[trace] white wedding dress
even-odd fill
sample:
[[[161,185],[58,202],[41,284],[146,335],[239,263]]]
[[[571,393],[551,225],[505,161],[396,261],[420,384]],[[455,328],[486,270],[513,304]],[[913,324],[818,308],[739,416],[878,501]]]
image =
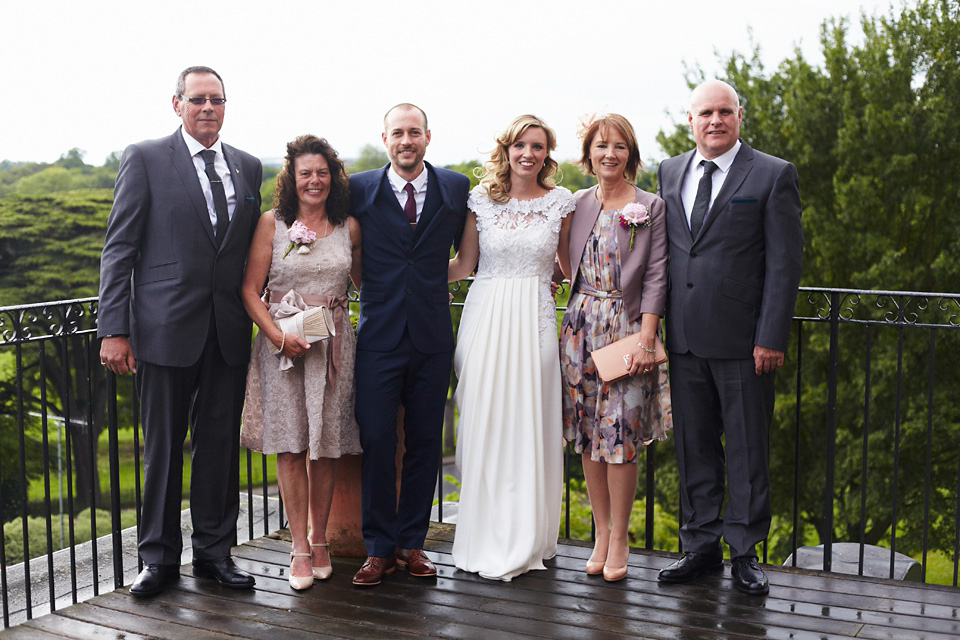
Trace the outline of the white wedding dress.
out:
[[[562,492],[562,414],[559,351],[555,307],[550,287],[562,218],[576,207],[568,189],[557,187],[538,199],[497,204],[490,201],[480,186],[472,190],[467,206],[477,215],[480,253],[478,274],[467,295],[458,334],[454,365],[459,380],[456,392],[459,415],[456,460],[461,480],[460,503],[453,549],[455,567],[489,578],[507,581],[529,570],[545,568],[542,561],[556,555]]]

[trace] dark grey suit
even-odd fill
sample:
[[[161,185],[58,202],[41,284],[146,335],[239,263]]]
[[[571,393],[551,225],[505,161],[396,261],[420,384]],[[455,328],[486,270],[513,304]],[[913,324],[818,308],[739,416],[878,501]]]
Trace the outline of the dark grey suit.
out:
[[[260,212],[261,163],[254,157],[227,145],[222,146],[237,198],[233,215],[219,250],[196,169],[179,130],[169,137],[133,144],[123,152],[101,260],[98,336],[129,335],[137,362],[137,380],[144,434],[144,494],[138,551],[146,564],[180,565],[181,537],[179,522],[181,487],[182,447],[189,418],[193,456],[191,491],[194,557],[205,559],[227,556],[235,542],[238,501],[238,435],[246,366],[249,360],[251,325],[239,295],[246,257]]]
[[[755,150],[743,143],[696,239],[692,236],[681,198],[682,183],[695,151],[664,160],[658,171],[659,193],[666,203],[670,263],[666,323],[683,516],[681,538],[685,551],[706,552],[716,547],[721,534],[730,546],[732,557],[756,555],[754,546],[768,535],[770,519],[768,434],[773,408],[773,372],[758,376],[754,370],[754,345],[786,352],[802,263],[801,207],[795,165]],[[725,462],[729,497],[726,513],[722,516]],[[726,453],[720,436],[726,436]]]

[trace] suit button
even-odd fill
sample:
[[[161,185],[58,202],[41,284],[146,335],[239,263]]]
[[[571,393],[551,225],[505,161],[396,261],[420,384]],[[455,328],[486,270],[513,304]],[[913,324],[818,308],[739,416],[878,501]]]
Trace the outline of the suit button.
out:
[[[687,285],[688,288],[693,288],[694,285],[693,284],[688,282]]]
[[[408,262],[409,265],[413,265],[414,264],[414,260],[413,259],[409,259]]]
[[[695,252],[691,252],[690,255],[691,258],[695,258],[697,257],[697,253]]]
[[[406,291],[407,294],[410,295],[414,292],[412,290],[411,288],[407,288]]]

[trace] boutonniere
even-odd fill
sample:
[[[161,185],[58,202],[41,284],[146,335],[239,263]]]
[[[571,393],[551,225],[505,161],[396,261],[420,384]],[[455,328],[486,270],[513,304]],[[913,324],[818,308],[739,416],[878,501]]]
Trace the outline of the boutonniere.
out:
[[[648,227],[652,225],[652,219],[645,205],[637,203],[629,203],[623,209],[620,215],[619,219],[621,227],[625,228],[630,227],[630,238],[629,251],[633,249],[635,235],[637,228]]]
[[[317,237],[316,233],[300,221],[295,221],[288,231],[288,236],[291,241],[283,256],[284,259],[297,246],[297,254],[306,254],[310,253],[310,247],[315,241]]]

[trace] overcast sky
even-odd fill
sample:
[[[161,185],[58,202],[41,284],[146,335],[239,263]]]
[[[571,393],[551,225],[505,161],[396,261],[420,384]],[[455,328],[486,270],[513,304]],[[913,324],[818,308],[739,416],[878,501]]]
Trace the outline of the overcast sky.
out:
[[[558,158],[577,156],[576,123],[578,114],[599,110],[620,112],[636,126],[642,157],[660,159],[664,154],[655,141],[656,132],[682,118],[688,93],[683,68],[699,64],[710,76],[719,70],[716,53],[750,52],[749,28],[768,69],[773,69],[798,46],[810,62],[820,65],[819,26],[828,17],[849,17],[852,40],[859,41],[860,12],[886,14],[902,0],[702,1],[595,0],[535,2],[520,0],[418,0],[411,2],[286,0],[201,3],[103,0],[12,1],[5,3],[0,55],[7,98],[0,102],[0,159],[52,162],[73,146],[85,151],[86,163],[101,165],[108,154],[138,140],[168,135],[180,124],[170,105],[177,74],[186,66],[202,64],[215,68],[224,79],[228,101],[222,137],[227,142],[263,158],[282,157],[286,141],[306,132],[326,137],[344,157],[354,157],[365,144],[380,144],[383,111],[397,102],[415,102],[427,112],[433,137],[426,158],[439,165],[484,157],[497,131],[522,112],[541,116],[558,132]]]

